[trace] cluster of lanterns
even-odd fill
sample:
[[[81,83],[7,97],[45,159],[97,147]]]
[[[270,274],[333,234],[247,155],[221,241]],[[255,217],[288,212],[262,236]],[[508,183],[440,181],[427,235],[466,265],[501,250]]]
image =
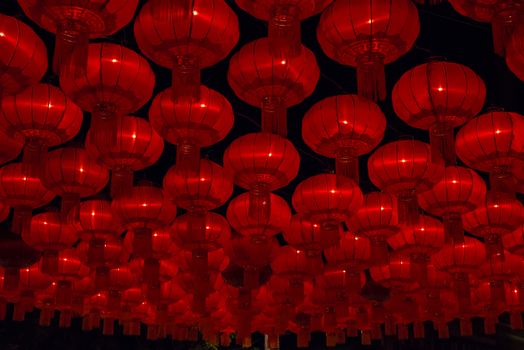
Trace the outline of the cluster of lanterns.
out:
[[[405,339],[412,324],[415,337],[424,337],[424,322],[431,321],[441,337],[449,336],[447,323],[459,318],[462,335],[472,334],[471,317],[483,317],[486,334],[492,332],[500,314],[509,311],[513,328],[523,329],[524,293],[524,208],[514,192],[524,190],[524,116],[494,108],[481,115],[487,93],[481,77],[464,65],[435,59],[406,71],[391,91],[394,111],[407,125],[430,132],[430,144],[409,138],[381,145],[387,120],[375,101],[386,98],[384,67],[410,50],[419,33],[418,9],[410,0],[236,0],[238,6],[257,18],[268,21],[268,36],[248,43],[231,57],[227,81],[240,100],[261,109],[261,131],[237,137],[225,150],[222,165],[200,158],[200,149],[214,145],[226,136],[234,124],[234,112],[226,97],[200,83],[200,70],[224,59],[237,43],[240,34],[236,13],[222,0],[148,0],[135,16],[138,0],[79,1],[17,0],[27,18],[56,35],[53,70],[59,77],[59,87],[39,82],[47,70],[47,48],[26,23],[0,14],[0,216],[5,221],[12,210],[11,231],[21,236],[3,244],[0,316],[5,317],[6,303],[14,303],[13,320],[23,320],[25,313],[39,308],[41,325],[49,325],[56,309],[60,312],[59,325],[68,328],[72,318],[82,317],[84,331],[102,327],[104,334],[112,334],[117,323],[126,335],[139,335],[141,323],[147,325],[149,340],[169,336],[177,340],[194,340],[198,337],[227,346],[232,332],[246,347],[254,330],[267,334],[272,347],[278,347],[278,336],[288,331],[296,333],[299,347],[307,347],[311,331],[325,331],[330,347],[360,331],[364,344],[388,334]],[[299,173],[300,156],[287,135],[286,111],[312,94],[320,75],[314,54],[300,43],[300,21],[322,12],[317,37],[325,54],[342,64],[356,67],[359,95],[334,95],[316,103],[302,118],[302,139],[318,155],[335,159],[337,171],[308,177],[295,188],[291,205],[273,192],[288,185]],[[517,27],[524,10],[520,1],[449,0],[457,11],[474,19],[492,22],[496,49],[519,78],[524,78],[524,25]],[[149,60],[172,70],[172,87],[154,96],[147,119],[131,115],[151,100],[156,78],[145,57],[121,45],[107,42],[89,43],[89,39],[111,35],[134,19],[134,34],[140,50]],[[176,163],[165,175],[162,189],[146,182],[134,183],[133,174],[158,162],[166,141],[176,146]],[[358,156],[369,154],[368,177],[380,191],[363,194],[359,186]],[[66,144],[80,131],[84,112],[90,113],[90,128],[83,145]],[[61,210],[32,212],[46,205],[57,195],[61,198]],[[247,191],[230,200],[235,185]],[[228,203],[226,217],[212,211]],[[97,196],[110,182],[110,196]],[[489,190],[478,172],[489,174]],[[281,232],[287,244],[279,243],[273,237]]]

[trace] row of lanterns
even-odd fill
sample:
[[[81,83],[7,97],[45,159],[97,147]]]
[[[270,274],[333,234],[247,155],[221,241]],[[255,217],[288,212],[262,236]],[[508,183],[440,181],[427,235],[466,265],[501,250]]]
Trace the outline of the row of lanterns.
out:
[[[447,322],[459,318],[463,336],[472,333],[470,318],[484,317],[485,332],[492,333],[499,314],[509,311],[513,328],[523,329],[524,209],[514,193],[524,189],[524,116],[495,109],[480,115],[487,91],[481,78],[467,66],[445,61],[431,61],[405,72],[391,93],[395,114],[409,125],[429,132],[430,144],[415,140],[402,140],[381,145],[387,121],[376,102],[386,96],[384,66],[409,51],[420,31],[416,6],[407,0],[379,1],[236,0],[239,7],[268,24],[268,37],[249,42],[231,57],[227,81],[240,99],[261,109],[261,131],[236,138],[224,151],[223,166],[199,157],[201,148],[214,145],[226,136],[234,124],[233,108],[223,95],[201,84],[199,71],[224,59],[238,42],[239,30],[235,12],[222,0],[149,0],[134,18],[134,36],[143,55],[172,72],[172,87],[154,96],[147,119],[131,116],[152,98],[156,78],[146,58],[123,46],[105,42],[89,43],[89,39],[110,35],[132,21],[138,0],[78,1],[66,5],[56,0],[18,0],[25,14],[43,28],[57,34],[53,64],[61,88],[39,82],[47,70],[46,46],[27,25],[12,17],[0,15],[0,132],[0,192],[2,220],[13,207],[11,230],[20,236],[2,244],[3,272],[0,313],[5,318],[5,304],[15,303],[13,319],[20,320],[35,307],[40,309],[40,325],[49,325],[56,309],[60,312],[59,325],[68,327],[73,317],[82,317],[85,331],[103,326],[103,334],[112,334],[117,320],[126,335],[139,335],[141,322],[148,325],[148,339],[170,336],[177,340],[196,340],[199,334],[208,341],[228,346],[231,332],[247,347],[253,330],[268,334],[272,347],[278,347],[278,336],[288,331],[296,333],[299,347],[307,347],[311,331],[324,331],[331,346],[360,331],[363,343],[391,334],[405,340],[412,323],[415,338],[424,336],[423,322],[431,320],[442,338],[448,336]],[[295,215],[286,200],[272,192],[288,185],[299,173],[300,155],[287,137],[286,108],[302,103],[314,90],[320,75],[314,54],[300,43],[300,21],[322,12],[317,36],[324,52],[339,63],[356,67],[359,95],[337,95],[318,102],[303,116],[302,139],[318,155],[335,159],[336,173],[311,176],[296,187],[291,200]],[[452,5],[462,13],[493,24],[497,52],[506,54],[507,64],[519,76],[523,70],[519,30],[520,2],[499,0],[491,3],[453,0]],[[176,163],[165,173],[162,189],[145,182],[134,183],[133,173],[157,163],[166,141],[177,146]],[[363,194],[359,186],[358,156],[369,154],[368,177],[380,191]],[[90,128],[82,146],[64,145],[79,133],[84,111],[91,113]],[[33,210],[47,205],[60,195],[61,209],[33,214]],[[107,185],[111,176],[111,200],[97,196]],[[231,200],[234,184],[247,191]],[[226,218],[212,211],[228,203]],[[287,245],[279,245],[273,236],[282,233]],[[489,190],[477,171],[489,174]],[[24,148],[21,162],[14,161]]]

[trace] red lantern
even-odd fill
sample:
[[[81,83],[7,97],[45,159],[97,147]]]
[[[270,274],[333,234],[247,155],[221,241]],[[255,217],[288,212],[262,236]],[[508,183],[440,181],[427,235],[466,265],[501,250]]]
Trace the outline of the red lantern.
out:
[[[342,64],[353,66],[357,68],[357,77],[359,94],[374,100],[378,99],[383,100],[386,95],[384,65],[393,62],[410,50],[419,34],[420,25],[416,6],[409,0],[392,1],[382,0],[369,1],[365,0],[352,1],[346,0],[337,0],[322,14],[317,33],[319,42],[324,52],[331,58]]]
[[[196,275],[203,276],[209,267],[209,254],[223,247],[226,242],[230,239],[231,231],[228,223],[222,215],[211,212],[194,213],[190,212],[177,218],[174,222],[171,228],[172,239],[178,247],[192,253],[192,262]]]
[[[33,177],[23,171],[23,166],[19,163],[12,163],[0,168],[0,198],[7,204],[15,209],[12,225],[13,232],[17,233],[21,233],[26,230],[30,230],[31,216],[32,209],[43,206],[50,202],[56,196],[52,192],[46,189],[41,182],[39,178]]]
[[[410,258],[411,277],[421,285],[424,286],[427,284],[427,268],[431,255],[440,249],[445,244],[445,236],[443,226],[441,222],[428,216],[420,215],[418,224],[402,228],[400,232],[388,239],[388,243],[396,253]]]
[[[249,213],[252,218],[259,214],[263,220],[268,220],[271,210],[270,192],[285,186],[298,175],[300,157],[292,143],[283,137],[268,133],[252,133],[237,138],[229,145],[224,154],[224,166],[227,172],[233,176],[235,184],[250,191],[249,206]]]
[[[516,27],[516,28],[506,48],[506,63],[508,67],[520,80],[524,80],[524,40],[523,42],[524,34],[524,25],[520,25]]]
[[[290,224],[288,228],[284,229],[283,235],[288,244],[294,248],[305,252],[306,256],[306,263],[308,264],[308,268],[314,275],[321,273],[323,266],[322,255],[322,251],[327,248],[335,246],[339,243],[340,237],[340,230],[330,230],[332,231],[321,230],[319,224],[303,217],[302,215],[297,214],[292,216]]]
[[[325,256],[327,261],[328,267],[332,267],[345,270],[355,276],[357,279],[356,285],[359,286],[360,274],[360,272],[367,268],[374,257],[372,257],[369,239],[349,233],[347,233],[340,241],[340,245],[326,249]],[[359,287],[357,291],[353,290],[355,294],[359,294]]]
[[[33,311],[35,300],[35,295],[36,293],[45,289],[50,286],[51,282],[50,278],[42,273],[38,263],[25,268],[20,269],[19,294],[14,306],[13,315],[13,320],[24,321],[25,313]]]
[[[521,257],[506,252],[503,259],[490,259],[479,268],[479,276],[481,280],[489,283],[489,288],[491,292],[491,302],[498,306],[503,308],[506,307],[506,301],[505,284],[509,281],[519,279],[524,271],[524,263]]]
[[[28,17],[46,30],[56,34],[54,61],[54,70],[57,74],[64,66],[68,59],[72,59],[75,68],[86,70],[86,58],[88,50],[88,38],[98,38],[113,34],[130,22],[138,4],[138,0],[107,0],[103,5],[96,1],[81,1],[70,3],[59,0],[19,0],[18,2]]]
[[[239,36],[238,19],[233,10],[222,0],[205,0],[177,2],[162,0],[150,0],[142,7],[134,23],[134,32],[139,48],[145,55],[156,63],[172,70],[172,83],[175,100],[181,97],[187,97],[199,99],[200,69],[214,65],[226,57],[238,41]]]
[[[31,223],[31,228],[30,232],[23,232],[22,237],[27,244],[42,252],[42,272],[48,274],[53,274],[57,272],[58,266],[58,252],[67,248],[71,248],[78,239],[78,233],[70,226],[65,224],[59,213],[53,212],[46,212],[33,216]]]
[[[520,1],[506,0],[483,1],[475,0],[450,0],[450,3],[457,12],[476,21],[483,22],[489,22],[492,26],[494,50],[498,54],[503,56],[507,45],[513,33],[515,26],[520,23],[523,17],[523,13],[524,9]]]
[[[112,140],[116,140],[116,123],[117,117],[133,113],[140,108],[151,98],[155,82],[155,76],[146,59],[135,52],[122,46],[109,43],[98,43],[88,45],[87,60],[87,70],[83,72],[74,71],[70,73],[66,72],[60,75],[60,85],[66,94],[84,110],[92,113],[91,126],[97,128],[107,128],[115,131]]]
[[[513,233],[506,234],[502,237],[502,241],[504,248],[514,254],[524,257],[524,225],[521,226],[512,232]]]
[[[288,246],[284,246],[277,250],[275,258],[271,263],[271,268],[276,275],[287,280],[287,289],[290,297],[293,302],[300,303],[304,298],[304,282],[314,277],[314,272],[308,268],[306,253]]]
[[[60,145],[70,140],[79,132],[82,122],[82,111],[56,87],[48,84],[38,84],[13,96],[6,96],[2,99],[0,117],[0,128],[7,134],[25,141],[24,152],[24,166],[30,170],[30,174],[34,176],[39,174],[44,164],[48,147]]]
[[[231,58],[228,73],[228,81],[237,96],[248,104],[262,108],[262,131],[276,133],[284,137],[287,133],[287,121],[286,108],[296,105],[312,94],[319,79],[320,73],[314,54],[308,49],[302,46],[299,54],[284,58],[274,58],[269,39],[265,38],[253,41],[242,47],[240,51]]]
[[[432,161],[430,148],[428,144],[414,140],[404,140],[386,144],[377,149],[371,156],[368,161],[368,169],[370,180],[383,191],[388,192],[396,196],[398,200],[398,207],[399,223],[408,225],[417,222],[418,212],[418,206],[416,194],[426,191],[433,187],[442,178],[444,171],[443,160],[440,158],[435,159],[435,154]]]
[[[488,195],[484,205],[463,215],[462,219],[465,230],[470,233],[484,238],[489,257],[493,255],[503,255],[504,251],[501,237],[512,232],[524,223],[524,208],[520,201],[514,198],[496,197]]]
[[[340,179],[337,184],[337,179],[335,175],[323,174],[311,177],[301,182],[296,188],[293,194],[292,199],[293,206],[297,212],[318,225],[321,230],[326,231],[341,231],[341,223],[348,220],[350,216],[356,212],[361,205],[363,200],[363,196],[361,191],[357,184],[352,180],[346,178]]]
[[[170,168],[164,177],[163,184],[164,189],[176,205],[180,207],[191,211],[206,210],[211,210],[221,206],[228,200],[232,193],[233,189],[233,185],[230,176],[226,175],[224,168],[213,162],[208,160],[200,160],[199,173],[195,174],[191,173],[188,174],[184,169],[179,169],[176,165]]]
[[[245,11],[255,17],[269,22],[269,31],[268,36],[273,53],[276,58],[285,58],[296,55],[300,50],[301,36],[300,21],[312,16],[322,11],[332,0],[309,1],[307,0],[261,0],[252,1],[246,0],[236,0],[237,5]]]
[[[453,129],[463,124],[480,112],[484,104],[486,93],[486,89],[483,81],[476,73],[467,67],[456,63],[441,61],[433,61],[416,67],[403,74],[394,87],[392,95],[393,106],[396,114],[409,125],[420,129],[429,130],[432,151],[440,153],[445,160],[447,165],[452,165],[456,164]]]
[[[222,140],[232,128],[234,120],[233,111],[229,102],[223,95],[200,84],[200,99],[196,101],[176,101],[172,99],[172,93],[168,90],[164,90],[155,97],[149,111],[149,119],[152,127],[167,141],[177,146],[177,166],[183,167],[190,170],[198,170],[200,155],[200,148],[210,146]]]
[[[416,281],[412,275],[412,272],[410,259],[398,254],[391,258],[388,264],[380,266],[374,266],[369,269],[373,280],[388,288],[390,288],[395,292],[402,292],[414,290]]]
[[[144,259],[143,274],[143,282],[149,287],[156,287],[160,280],[160,261],[170,259],[175,252],[175,248],[171,239],[171,234],[170,230],[164,229],[157,229],[152,233],[151,242],[151,251],[145,256],[141,256],[135,252],[135,247],[136,245],[134,233],[130,231],[126,235],[124,242],[125,246],[128,251],[133,251],[135,256]]]
[[[443,178],[428,191],[422,193],[418,195],[419,202],[422,208],[429,213],[443,218],[445,232],[447,241],[452,241],[462,242],[464,233],[462,223],[462,215],[469,212],[482,205],[486,196],[486,187],[481,177],[474,171],[468,168],[455,166],[447,166],[445,170]]]
[[[44,43],[30,27],[24,23],[13,17],[0,14],[0,48],[0,66],[2,67],[0,77],[0,95],[15,94],[40,81],[47,70],[47,51]]]
[[[80,202],[80,198],[86,197],[94,195],[103,189],[107,184],[109,177],[108,170],[93,159],[88,154],[83,148],[71,147],[65,147],[49,153],[42,179],[43,184],[54,193],[61,196],[61,211],[65,220],[71,209],[75,209]]]
[[[273,259],[276,253],[276,249],[278,245],[275,240],[271,239],[259,240],[255,241],[248,237],[236,237],[228,241],[224,248],[226,253],[234,264],[241,266],[244,270],[243,287],[249,289],[255,289],[259,287],[260,281],[260,269],[269,264]]]
[[[401,230],[398,224],[397,205],[395,198],[388,193],[372,192],[364,195],[363,204],[348,222],[348,226],[355,234],[364,236],[370,239],[371,247],[371,255],[373,258],[370,263],[379,265],[387,263],[389,255],[387,244],[387,239],[396,234]]]
[[[153,251],[153,230],[159,229],[168,225],[173,221],[176,216],[177,211],[175,206],[169,200],[162,189],[146,184],[144,184],[128,189],[125,195],[115,198],[112,203],[112,211],[129,230],[133,230],[133,253],[140,257],[149,257]]]
[[[114,130],[110,129],[101,129],[91,130],[86,137],[86,150],[92,157],[112,170],[112,175],[111,192],[114,196],[118,194],[124,194],[126,190],[133,186],[133,171],[141,170],[150,166],[156,162],[161,156],[163,149],[163,141],[160,136],[156,133],[145,119],[131,116],[126,116],[119,119],[116,125],[116,142],[107,144],[113,135]]]
[[[106,242],[116,240],[124,230],[121,223],[113,213],[111,206],[111,202],[103,200],[88,200],[80,203],[78,211],[78,217],[72,212],[68,218],[70,222],[74,227],[80,236],[82,241],[89,242],[89,254],[92,260],[99,261],[104,259],[104,246]]]
[[[490,173],[492,189],[498,191],[513,192],[512,176],[511,175],[512,167],[522,159],[524,151],[524,138],[522,137],[524,128],[524,117],[518,113],[498,111],[492,111],[473,119],[461,128],[456,137],[456,152],[460,159],[468,166],[478,170]]]
[[[282,197],[270,193],[270,214],[266,219],[262,213],[258,212],[252,217],[249,212],[250,204],[250,194],[244,193],[230,201],[227,211],[227,217],[229,222],[234,229],[241,234],[246,236],[250,236],[254,238],[261,237],[269,238],[280,232],[289,225],[291,218],[291,211],[288,204]]]
[[[359,178],[358,163],[358,156],[368,153],[376,147],[383,138],[386,125],[386,119],[379,107],[374,103],[358,96],[352,95],[341,95],[327,98],[314,105],[306,114],[302,122],[302,137],[305,143],[312,149],[323,156],[336,159],[336,174],[346,176],[358,183]]]

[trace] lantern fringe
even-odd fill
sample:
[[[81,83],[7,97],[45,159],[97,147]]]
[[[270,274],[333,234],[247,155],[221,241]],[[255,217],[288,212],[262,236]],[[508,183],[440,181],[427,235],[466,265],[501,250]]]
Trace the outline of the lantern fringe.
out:
[[[262,132],[266,132],[276,134],[286,138],[287,134],[287,110],[285,105],[282,99],[278,97],[267,97],[263,99],[261,111],[262,116],[261,118]]]
[[[398,220],[399,224],[408,226],[412,226],[418,223],[419,219],[419,210],[417,196],[413,193],[399,195],[397,199],[398,205],[397,204],[398,216]]]
[[[93,238],[89,241],[88,246],[87,259],[88,265],[93,266],[99,265],[105,262],[105,247],[106,241],[103,239]]]
[[[289,58],[295,57],[301,53],[301,25],[299,15],[299,9],[297,6],[289,5],[277,5],[273,10],[273,12],[269,22],[268,34],[269,46],[275,60],[284,62]]]
[[[152,233],[151,229],[147,228],[138,228],[134,230],[133,243],[133,254],[138,257],[145,258],[152,256],[153,250],[153,246]]]
[[[121,121],[121,116],[117,115],[117,111],[115,105],[105,104],[99,104],[91,114],[91,123],[90,125],[92,132],[99,132],[107,138],[105,141],[108,145],[106,146],[110,147],[113,145],[117,145],[118,141],[118,128]]]
[[[114,328],[115,320],[112,318],[111,318],[108,317],[103,320],[103,329],[102,334],[105,335],[113,335],[114,333]]]
[[[460,214],[454,213],[450,213],[443,216],[443,223],[444,227],[445,239],[447,243],[453,243],[455,244],[464,242],[464,231],[463,227],[462,218]]]
[[[27,140],[24,146],[22,161],[22,172],[26,175],[32,177],[40,178],[45,167],[45,163],[47,158],[47,152],[48,148],[46,142],[42,139],[36,138],[32,138]]]
[[[342,148],[337,150],[336,157],[336,168],[337,182],[337,186],[341,185],[342,181],[341,177],[345,177],[351,179],[358,184],[359,182],[359,168],[358,157],[354,156],[352,150],[347,148]]]
[[[502,241],[499,235],[491,235],[485,238],[485,243],[486,257],[489,259],[498,259],[503,260],[504,258],[504,249]]]
[[[418,282],[421,287],[427,286],[427,277],[428,279],[427,270],[428,260],[425,255],[412,255],[410,258],[410,270],[411,278]]]
[[[243,284],[244,288],[251,290],[259,287],[259,273],[257,269],[253,267],[244,267],[243,281],[244,283]]]
[[[47,250],[43,252],[41,260],[41,269],[42,273],[50,275],[55,275],[58,271],[59,259],[59,255],[58,251],[54,250]]]
[[[437,324],[437,328],[438,334],[439,339],[449,339],[450,334],[449,333],[449,328],[447,323],[443,321],[442,321]]]
[[[160,263],[158,259],[152,258],[148,258],[144,260],[143,279],[144,283],[148,286],[154,286],[159,283],[160,279]]]
[[[75,77],[86,73],[87,69],[87,64],[89,37],[89,32],[86,25],[78,21],[67,20],[57,24],[55,48],[53,60],[53,70],[57,75],[66,74]]]
[[[490,287],[490,292],[491,302],[495,305],[504,305],[506,302],[505,288],[504,281],[498,280],[499,281],[493,280],[495,281],[490,281],[489,285]]]
[[[6,268],[4,272],[3,290],[8,291],[13,291],[17,289],[19,285],[20,277],[20,272],[19,268]]]
[[[200,101],[200,91],[201,73],[198,61],[195,57],[184,55],[175,57],[172,70],[172,85],[173,101],[176,103],[186,103],[191,104]]]
[[[296,301],[300,301],[304,299],[304,281],[301,279],[295,278],[293,278],[289,280],[289,291],[291,300]]]
[[[59,328],[69,328],[71,327],[72,319],[72,310],[68,309],[66,309],[60,311],[59,322]]]
[[[180,171],[190,177],[199,177],[200,171],[200,147],[194,143],[186,142],[182,142],[177,144],[176,155],[176,166],[178,171]]]
[[[249,217],[257,222],[261,223],[265,223],[269,222],[271,213],[271,194],[267,185],[263,183],[258,183],[249,191],[249,206],[248,211]]]
[[[386,99],[386,92],[385,73],[383,56],[375,53],[370,52],[363,55],[357,60],[357,86],[359,95],[363,96],[374,101]]]
[[[443,157],[446,166],[452,165],[456,165],[456,155],[455,148],[454,131],[452,127],[444,124],[436,125],[430,129],[430,141],[432,160],[435,164],[437,162]]]
[[[524,324],[522,316],[522,313],[519,311],[512,311],[510,314],[510,323],[513,330],[520,330],[524,329]]]
[[[203,250],[193,250],[192,253],[192,267],[194,271],[195,276],[197,276],[197,278],[206,278],[208,273],[208,252]]]
[[[76,193],[64,193],[61,198],[61,214],[62,220],[65,224],[67,222],[68,218],[75,222],[79,222],[79,210],[80,198],[80,194]]]
[[[374,236],[370,238],[370,243],[371,255],[373,258],[373,264],[376,266],[387,264],[389,261],[389,252],[387,243],[385,237],[381,236]]]
[[[100,266],[96,268],[95,273],[95,288],[98,290],[105,290],[108,288],[110,280],[109,275],[110,277],[110,272],[109,267],[105,266]]]
[[[505,54],[506,48],[512,36],[516,26],[520,21],[519,11],[513,8],[508,8],[510,9],[503,10],[493,16],[491,24],[492,24],[492,29],[494,50],[497,55],[504,56]]]
[[[11,229],[13,233],[20,234],[24,235],[29,234],[31,228],[32,210],[30,207],[21,206],[23,207],[14,207],[13,218],[11,225]]]
[[[132,170],[124,167],[120,167],[112,170],[111,179],[111,194],[112,198],[117,198],[126,195],[129,191],[129,189],[133,187],[134,174]]]

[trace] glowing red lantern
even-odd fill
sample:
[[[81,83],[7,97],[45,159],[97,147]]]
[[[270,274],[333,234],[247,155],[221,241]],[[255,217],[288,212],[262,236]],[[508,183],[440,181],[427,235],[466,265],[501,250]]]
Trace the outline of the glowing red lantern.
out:
[[[386,119],[379,107],[373,102],[355,95],[338,95],[340,96],[329,97],[315,104],[306,114],[302,122],[302,137],[307,145],[316,152],[323,156],[336,159],[336,174],[349,177],[358,183],[359,176],[358,165],[358,156],[368,153],[376,147],[383,138],[386,125]]]
[[[271,268],[276,275],[287,280],[287,287],[290,297],[293,301],[298,303],[302,301],[304,297],[304,282],[314,277],[314,272],[308,268],[306,253],[288,246],[284,246],[277,250],[275,258],[271,263]]]
[[[256,239],[258,237],[264,237],[269,238],[280,232],[289,225],[291,218],[291,211],[288,204],[282,197],[270,193],[270,213],[266,219],[262,213],[258,212],[254,216],[250,215],[250,194],[244,193],[230,201],[227,211],[227,218],[232,227],[241,234],[247,236],[251,236]]]
[[[96,1],[84,1],[72,3],[64,3],[60,0],[19,0],[18,2],[27,16],[40,26],[48,31],[56,34],[54,61],[54,70],[57,74],[63,67],[70,57],[77,69],[86,69],[86,58],[88,50],[88,42],[90,38],[98,38],[113,34],[130,22],[138,4],[138,0],[109,0],[102,5]]]
[[[157,229],[152,233],[151,242],[151,250],[147,256],[140,256],[136,253],[136,257],[144,258],[143,275],[143,280],[146,285],[150,287],[154,287],[159,283],[160,277],[160,261],[170,259],[175,252],[175,248],[171,239],[171,234],[170,230],[164,229]],[[131,231],[126,234],[124,243],[128,251],[134,250],[136,244],[134,241],[134,233]]]
[[[93,159],[89,155],[83,148],[73,147],[66,147],[50,152],[47,159],[42,181],[47,188],[54,193],[61,196],[61,210],[65,220],[71,209],[72,211],[80,202],[80,198],[86,197],[94,195],[103,189],[106,185],[109,179],[109,175],[108,170]]]
[[[249,206],[250,217],[261,215],[262,220],[268,220],[270,213],[270,192],[285,186],[298,175],[300,157],[292,143],[288,140],[278,135],[267,133],[252,133],[237,138],[229,145],[224,154],[224,166],[227,172],[232,175],[235,184],[250,191]]]
[[[49,84],[38,84],[13,96],[6,96],[2,99],[0,117],[0,128],[6,133],[24,141],[24,166],[29,169],[31,175],[39,174],[46,158],[47,148],[65,143],[74,137],[80,129],[82,122],[82,112],[79,107],[74,104],[71,99],[67,98],[61,90]]]
[[[468,168],[455,166],[448,166],[445,169],[443,178],[428,191],[419,194],[418,199],[421,206],[424,210],[432,214],[443,218],[445,232],[447,241],[453,240],[459,242],[463,240],[464,231],[462,224],[462,215],[473,210],[484,203],[486,195],[486,185],[480,176],[474,171]]]
[[[71,212],[69,220],[84,242],[88,242],[89,246],[88,256],[90,261],[103,261],[106,242],[116,240],[124,230],[122,224],[113,213],[111,206],[111,202],[104,200],[89,200],[81,202],[78,209],[78,215],[72,215],[76,213]]]
[[[156,63],[172,70],[172,83],[175,100],[181,97],[187,97],[199,99],[200,69],[211,66],[225,58],[236,44],[239,37],[238,19],[233,10],[222,0],[206,0],[175,2],[163,0],[150,0],[142,7],[134,23],[134,32],[139,48],[149,58]]]
[[[322,231],[341,231],[341,223],[349,220],[349,217],[356,212],[361,205],[363,200],[363,196],[361,190],[354,181],[347,178],[337,179],[336,175],[326,174],[311,177],[301,182],[296,188],[293,194],[292,199],[293,206],[298,213],[319,226]]]
[[[428,216],[421,215],[417,224],[407,227],[403,227],[399,233],[389,238],[388,243],[396,253],[410,258],[411,277],[424,287],[427,282],[427,268],[431,255],[440,249],[445,244],[445,237],[443,225],[440,221]]]
[[[126,228],[133,231],[133,253],[140,257],[149,257],[153,251],[153,230],[159,229],[168,225],[175,219],[177,211],[176,208],[167,197],[162,189],[154,187],[146,183],[127,189],[126,194],[114,199],[112,203],[112,209],[115,216],[117,216]]]
[[[275,58],[272,52],[269,39],[265,38],[253,41],[242,47],[240,51],[231,58],[228,74],[228,81],[235,93],[240,99],[253,106],[262,107],[262,131],[276,133],[284,137],[287,133],[287,120],[286,109],[301,102],[313,92],[319,79],[320,73],[314,54],[308,49],[302,46],[299,54],[284,58]]]
[[[314,275],[321,273],[323,266],[322,255],[322,251],[327,248],[337,245],[340,239],[340,230],[322,230],[319,225],[319,224],[303,217],[302,215],[297,214],[292,216],[290,224],[288,228],[284,229],[283,234],[288,244],[294,248],[305,252],[306,256],[306,263],[308,264],[308,268]]]
[[[65,224],[59,213],[53,212],[46,212],[33,216],[31,223],[31,230],[28,232],[23,232],[22,237],[27,244],[38,250],[43,252],[42,259],[42,272],[48,274],[53,274],[57,272],[58,266],[58,252],[65,249],[72,247],[79,237],[76,231],[70,226]]]
[[[420,141],[412,140],[403,140],[389,143],[378,148],[370,157],[368,161],[368,169],[370,180],[383,191],[388,192],[396,196],[398,200],[398,215],[399,223],[406,224],[416,223],[418,215],[418,206],[416,194],[426,191],[433,187],[442,177],[444,172],[444,168],[442,159],[434,155],[432,160],[430,146]]]
[[[38,263],[25,268],[20,269],[19,294],[14,306],[13,315],[13,320],[19,321],[23,321],[25,317],[25,313],[33,311],[35,300],[35,294],[39,291],[46,289],[51,284],[51,280],[48,276],[43,274],[40,269]]]
[[[481,78],[473,71],[467,67],[456,63],[441,61],[433,61],[418,66],[404,73],[395,86],[392,93],[393,106],[396,114],[409,125],[420,129],[429,130],[430,134],[430,143],[434,152],[440,153],[445,160],[447,165],[452,165],[456,164],[453,129],[463,124],[480,112],[484,104],[486,93],[486,88]]]
[[[0,94],[5,95],[18,93],[30,86],[38,83],[47,70],[47,51],[44,43],[30,27],[24,23],[13,17],[0,14],[0,50],[0,64],[2,68],[2,72],[0,75]]]
[[[461,128],[456,137],[456,151],[459,158],[469,167],[482,171],[490,173],[492,190],[510,192],[514,191],[513,188],[511,172],[513,167],[518,161],[522,159],[524,151],[524,138],[522,137],[522,130],[524,130],[524,117],[517,113],[500,111],[494,110],[473,119]]]
[[[260,269],[269,264],[273,259],[275,255],[277,246],[276,240],[271,239],[259,240],[255,241],[248,237],[242,237],[244,236],[231,239],[224,247],[225,252],[230,258],[232,262],[242,267],[244,270],[243,287],[249,289],[254,289],[259,286],[260,276]]]
[[[489,22],[492,26],[494,50],[498,55],[504,55],[508,42],[512,35],[515,27],[519,23],[522,18],[524,9],[519,1],[507,0],[482,1],[476,0],[450,0],[450,3],[457,12],[476,21],[483,22]]]
[[[228,223],[224,217],[218,214],[211,212],[194,213],[190,212],[177,218],[174,222],[171,228],[172,239],[178,247],[192,253],[192,262],[196,275],[203,275],[207,270],[209,266],[208,258],[210,253],[223,247],[226,242],[230,239],[231,234],[231,230]]]
[[[116,133],[116,123],[117,117],[133,113],[141,107],[151,98],[155,82],[155,76],[146,59],[135,52],[122,46],[109,43],[98,43],[88,45],[87,60],[87,68],[85,72],[67,72],[60,75],[60,85],[64,92],[84,110],[92,114],[91,127],[113,129],[115,133],[111,139],[115,141]]]
[[[519,25],[515,30],[506,48],[506,63],[508,67],[520,80],[524,80],[524,54],[523,56],[524,48],[524,25]]]
[[[355,277],[357,278],[357,283],[352,284],[359,286],[360,272],[368,267],[372,259],[371,250],[369,239],[349,233],[347,233],[340,241],[339,246],[332,247],[325,250],[325,255],[328,267],[345,270]],[[357,292],[353,294],[358,294],[358,290]]]
[[[478,272],[479,278],[483,281],[489,282],[489,286],[491,293],[491,302],[500,307],[505,307],[506,300],[505,285],[508,281],[519,279],[524,271],[524,263],[521,257],[506,252],[503,259],[490,259],[481,266],[480,267]]]
[[[26,230],[30,230],[31,216],[32,209],[46,205],[55,197],[54,193],[46,189],[39,179],[30,175],[23,171],[23,166],[19,163],[12,163],[0,168],[0,198],[7,204],[15,209],[12,225],[13,232],[17,233],[21,233]]]
[[[301,36],[300,25],[300,21],[312,16],[322,11],[332,0],[309,1],[307,0],[258,0],[254,1],[244,0],[236,0],[237,5],[245,11],[255,17],[269,22],[269,30],[268,37],[270,41],[270,45],[276,58],[285,58],[296,55],[300,50]]]
[[[378,0],[369,1],[363,0],[354,1],[344,0],[336,0],[322,15],[317,31],[318,40],[324,52],[331,58],[342,64],[353,66],[357,68],[357,82],[359,94],[374,100],[378,99],[383,100],[386,95],[384,65],[393,62],[410,50],[419,34],[420,25],[416,6],[409,0],[392,1]]]
[[[222,140],[232,128],[234,120],[233,111],[229,102],[223,95],[200,84],[200,99],[196,101],[173,100],[170,90],[164,90],[155,97],[149,110],[149,119],[152,127],[167,141],[177,146],[177,166],[197,171],[200,157],[200,148],[210,146]]]
[[[501,237],[512,232],[524,223],[524,208],[520,201],[514,198],[501,197],[488,195],[484,205],[463,215],[462,220],[466,231],[477,236],[483,237],[485,241],[489,256],[495,255],[503,255],[504,251]]]
[[[387,243],[387,239],[401,231],[398,224],[397,205],[395,198],[391,195],[387,193],[377,192],[372,192],[364,195],[362,205],[350,219],[347,224],[353,233],[367,237],[370,241],[371,247],[372,264],[386,264],[389,256]]]
[[[112,170],[112,179],[111,188],[113,196],[124,193],[129,188],[133,186],[133,171],[141,170],[155,163],[161,155],[163,150],[163,141],[160,136],[156,133],[145,119],[131,116],[125,116],[118,119],[116,126],[116,142],[109,142],[115,131],[111,129],[97,129],[89,131],[86,137],[86,150],[94,159],[105,165]]]

